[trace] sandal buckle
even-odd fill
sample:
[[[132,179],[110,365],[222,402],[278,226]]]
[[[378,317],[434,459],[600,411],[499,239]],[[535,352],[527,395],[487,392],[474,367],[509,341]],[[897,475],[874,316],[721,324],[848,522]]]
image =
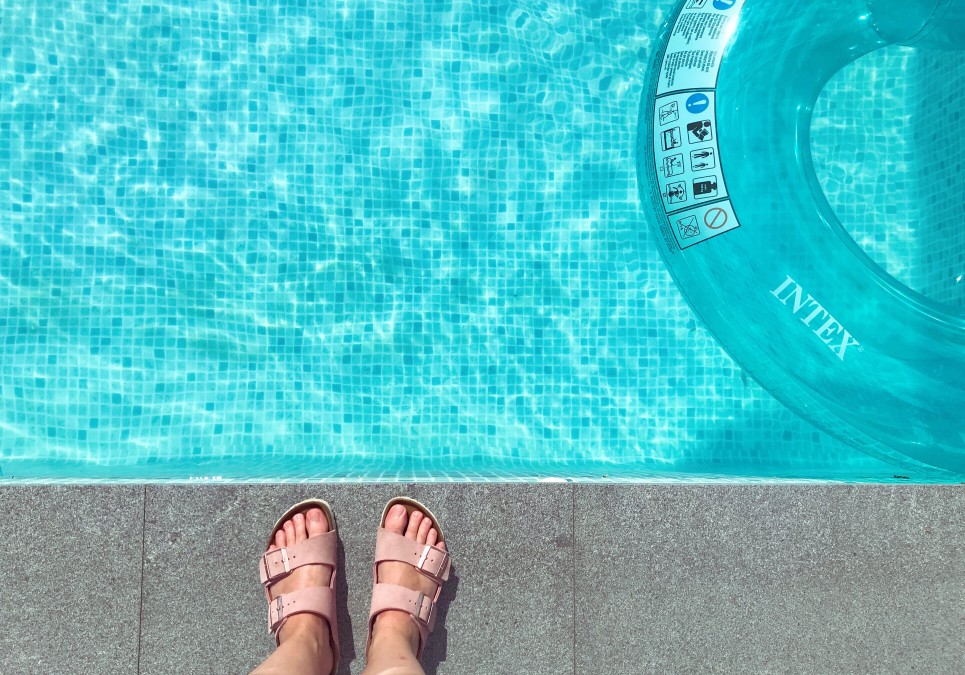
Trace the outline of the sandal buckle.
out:
[[[448,567],[449,559],[448,552],[430,545],[426,545],[419,559],[417,566],[420,570],[425,571],[435,577],[443,576]],[[435,551],[442,556],[435,571],[425,569],[425,564],[431,551]]]
[[[431,599],[423,593],[419,591],[417,602],[417,616],[421,621],[428,622],[432,614],[432,603]],[[426,599],[429,599],[428,607],[426,601]]]
[[[281,576],[290,572],[291,570],[287,549],[283,547],[263,554],[263,563],[267,579],[270,580],[277,576]],[[270,565],[269,556],[277,556],[275,555],[280,554],[283,570],[282,572],[273,573]]]
[[[269,605],[269,631],[272,635],[276,632],[276,628],[284,617],[284,604],[282,596],[277,596]]]

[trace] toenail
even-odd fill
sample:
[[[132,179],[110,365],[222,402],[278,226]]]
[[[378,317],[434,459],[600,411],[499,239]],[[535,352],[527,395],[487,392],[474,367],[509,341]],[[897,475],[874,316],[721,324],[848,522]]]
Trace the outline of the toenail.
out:
[[[391,512],[392,517],[400,517],[404,515],[405,511],[403,505],[397,504],[392,507]]]
[[[315,522],[320,522],[322,514],[317,510],[313,510],[308,513],[308,517],[310,521]]]

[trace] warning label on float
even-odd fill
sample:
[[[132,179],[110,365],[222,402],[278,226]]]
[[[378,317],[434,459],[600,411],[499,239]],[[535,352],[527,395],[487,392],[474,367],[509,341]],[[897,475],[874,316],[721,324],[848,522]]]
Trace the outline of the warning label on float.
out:
[[[670,37],[661,69],[657,92],[657,96],[670,92],[691,89],[715,89],[722,54],[736,27],[740,10],[745,0],[688,0],[677,20]]]
[[[734,32],[744,0],[687,0],[674,25],[661,67],[653,114],[653,143],[655,175],[667,221],[661,228],[666,244],[673,250],[673,242],[683,250],[740,226],[732,206],[723,173],[718,142],[716,86],[721,57]]]

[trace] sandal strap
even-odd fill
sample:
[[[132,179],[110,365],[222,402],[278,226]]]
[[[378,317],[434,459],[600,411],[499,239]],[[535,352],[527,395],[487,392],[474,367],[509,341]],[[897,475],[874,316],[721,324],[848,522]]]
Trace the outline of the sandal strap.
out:
[[[420,659],[429,633],[434,629],[436,616],[436,603],[431,597],[412,589],[388,583],[376,583],[373,589],[369,623],[369,641],[371,641],[371,628],[377,615],[385,610],[398,610],[407,612],[416,624],[420,634],[420,645],[417,655]]]
[[[451,563],[447,550],[424,544],[419,544],[414,540],[380,527],[377,534],[375,557],[375,565],[385,561],[396,561],[409,564],[416,568],[424,575],[440,584],[449,578]],[[438,598],[440,586],[437,590],[433,602]]]
[[[332,587],[309,587],[278,596],[269,602],[268,615],[269,629],[272,634],[276,635],[286,620],[294,615],[302,613],[311,613],[324,617],[328,622],[330,627],[337,625],[335,619],[336,604],[335,591]]]
[[[259,562],[259,572],[262,585],[267,587],[290,574],[294,570],[304,565],[317,564],[325,564],[334,568],[336,564],[336,556],[337,534],[333,529],[321,535],[313,536],[295,545],[265,552]]]

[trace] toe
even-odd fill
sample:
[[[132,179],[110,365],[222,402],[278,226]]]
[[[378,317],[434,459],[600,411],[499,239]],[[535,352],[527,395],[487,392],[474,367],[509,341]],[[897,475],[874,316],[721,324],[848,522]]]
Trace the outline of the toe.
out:
[[[427,537],[432,524],[430,519],[427,517],[423,517],[422,521],[418,530],[417,538],[417,542],[421,544],[426,543]]]
[[[408,524],[406,531],[405,536],[412,539],[416,539],[419,527],[422,521],[423,515],[420,511],[414,511],[410,515]]]
[[[435,528],[430,528],[426,537],[425,543],[431,546],[435,546],[437,539],[437,532]]]
[[[275,538],[275,543],[277,548],[284,548],[287,544],[286,535],[283,529],[279,529],[276,533]]]
[[[306,520],[303,513],[298,513],[293,516],[292,521],[295,533],[295,542],[298,543],[306,540],[307,538]]]
[[[397,534],[404,534],[407,523],[405,508],[400,504],[395,504],[389,511],[386,518],[385,528]]]
[[[294,524],[291,520],[286,520],[283,525],[283,528],[285,532],[288,546],[292,546],[295,544],[296,540]]]
[[[309,537],[318,536],[328,531],[328,525],[326,517],[320,508],[312,508],[307,513],[307,532]]]

